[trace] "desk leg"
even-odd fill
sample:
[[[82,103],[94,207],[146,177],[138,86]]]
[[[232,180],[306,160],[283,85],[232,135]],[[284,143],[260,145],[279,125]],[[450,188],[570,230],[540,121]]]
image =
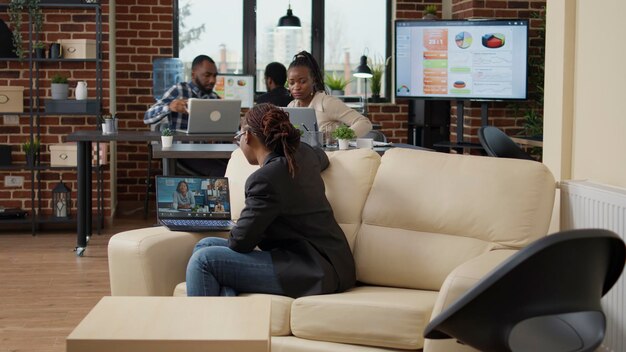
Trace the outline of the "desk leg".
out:
[[[82,256],[86,248],[88,239],[91,235],[91,208],[92,204],[91,195],[92,168],[91,163],[91,141],[80,141],[77,147],[77,159],[78,169],[77,182],[78,186],[77,203],[77,243],[76,252],[77,256]]]
[[[163,163],[163,175],[166,176],[172,176],[176,174],[175,170],[176,168],[176,159],[174,158],[164,158],[162,159]]]
[[[87,199],[90,198],[87,192],[87,178],[89,166],[85,164],[85,156],[87,152],[87,145],[91,142],[79,141],[77,147],[77,172],[78,170],[77,181],[78,188],[77,195],[77,244],[76,248],[77,256],[82,256],[87,244]]]

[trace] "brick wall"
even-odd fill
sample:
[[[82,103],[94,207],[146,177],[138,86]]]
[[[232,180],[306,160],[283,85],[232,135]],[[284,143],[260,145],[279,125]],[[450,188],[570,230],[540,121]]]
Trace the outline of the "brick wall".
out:
[[[126,130],[148,130],[143,123],[143,113],[152,102],[152,59],[172,56],[173,8],[172,0],[118,0],[116,6],[117,48],[116,93],[119,128]],[[147,164],[147,145],[140,143],[118,143],[117,193],[120,205],[127,203],[137,204],[144,199]],[[511,17],[528,18],[545,5],[545,0],[517,1],[493,0],[453,0],[453,18],[492,17]],[[85,10],[46,10],[44,31],[46,42],[52,42],[59,38],[95,38],[93,16]],[[406,142],[408,107],[406,101],[399,101],[395,104],[385,103],[369,104],[370,116],[373,122],[381,125],[383,131],[392,142]],[[46,116],[41,119],[42,143],[46,146],[63,141],[63,135],[75,130],[96,128],[94,118],[66,116]],[[71,74],[70,85],[75,86],[77,80],[87,80],[90,88],[89,97],[94,97],[95,76],[93,63],[46,63],[41,76],[47,78],[59,71]],[[2,171],[1,175],[23,175],[27,181],[23,189],[5,188],[4,177],[0,177],[0,205],[30,208],[30,172],[12,172]],[[13,160],[24,161],[24,155],[19,145],[29,137],[29,118],[24,114],[18,127],[0,125],[0,143],[13,144]],[[512,133],[520,129],[521,120],[506,103],[490,103],[490,122]],[[73,190],[76,198],[76,170],[61,171],[47,171],[42,173],[44,191],[42,195],[44,212],[49,214],[51,189],[61,177]],[[15,62],[0,61],[0,85],[21,85],[28,87],[28,71],[25,65]],[[424,8],[431,4],[437,5],[441,12],[441,0],[396,0],[397,19],[413,19],[422,17]],[[476,132],[480,124],[480,106],[473,103],[466,103],[464,136],[466,140],[477,142]],[[108,0],[102,0],[104,33],[104,108],[108,107]],[[531,23],[531,55],[537,55],[539,51],[535,49],[543,44],[536,41],[538,22],[534,19]],[[105,209],[108,216],[111,210],[108,168],[105,172]],[[451,131],[453,141],[456,137],[456,113],[453,107]],[[42,81],[42,94],[48,95],[49,82]],[[42,160],[49,160],[49,154],[42,148]],[[154,161],[152,166],[159,172],[160,161]],[[8,16],[3,12],[0,17],[8,23]]]

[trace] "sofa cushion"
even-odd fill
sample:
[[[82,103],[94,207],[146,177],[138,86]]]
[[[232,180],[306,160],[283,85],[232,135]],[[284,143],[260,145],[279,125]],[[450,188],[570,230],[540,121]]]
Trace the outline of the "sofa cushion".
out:
[[[359,280],[375,285],[389,285],[389,273],[398,270],[404,271],[403,277],[412,281],[393,282],[398,286],[438,290],[445,278],[454,267],[455,261],[459,264],[483,251],[500,248],[520,248],[547,234],[554,200],[555,182],[549,170],[542,164],[534,161],[438,153],[398,148],[388,151],[384,154],[363,211],[363,221],[354,250],[357,273],[364,273],[371,263],[384,263],[393,258],[384,270],[368,271],[367,277],[359,276]],[[432,237],[438,235],[459,237],[449,240],[437,241]],[[437,247],[429,248],[430,256],[425,252],[423,238]],[[365,224],[389,229],[386,231],[372,231]],[[429,277],[422,286],[415,277]],[[363,248],[367,253],[359,253]]]
[[[335,218],[344,232],[352,249],[354,240],[361,221],[362,211],[381,160],[377,153],[369,149],[358,149],[346,151],[327,152],[331,164],[322,174],[326,189],[326,195],[333,209]],[[225,175],[229,178],[232,215],[234,219],[238,219],[245,202],[244,192],[246,180],[251,173],[258,169],[258,166],[251,166],[239,148],[232,153]]]
[[[284,296],[260,294],[242,294],[239,296],[267,296],[271,298],[271,336],[287,336],[291,335],[290,324],[290,316],[291,306],[294,299],[289,297]],[[186,282],[181,282],[176,287],[173,296],[187,296],[186,289]]]
[[[329,152],[328,154],[330,165],[322,174],[326,189],[326,195],[332,207],[335,218],[341,227],[352,249],[355,237],[361,222],[362,210],[369,193],[381,159],[377,153],[370,149],[357,149],[353,150]]]
[[[363,286],[354,288],[344,293],[304,297],[296,299],[292,304],[291,315],[291,328],[293,335],[307,339],[373,346],[408,349],[417,349],[423,347],[423,338],[422,333],[429,320],[438,292],[382,287]]]

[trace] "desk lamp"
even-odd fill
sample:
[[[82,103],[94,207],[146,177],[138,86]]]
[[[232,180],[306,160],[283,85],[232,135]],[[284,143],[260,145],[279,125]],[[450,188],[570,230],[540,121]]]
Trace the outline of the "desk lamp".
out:
[[[367,56],[363,55],[360,59],[360,63],[355,72],[354,76],[358,78],[365,78],[364,105],[363,116],[367,116],[368,111],[367,110],[367,78],[373,77],[372,71],[367,64]]]
[[[290,4],[290,0],[289,3],[288,8],[286,16],[284,16],[280,18],[278,23],[278,27],[286,29],[294,29],[299,28],[301,27],[301,23],[299,18],[293,15]]]

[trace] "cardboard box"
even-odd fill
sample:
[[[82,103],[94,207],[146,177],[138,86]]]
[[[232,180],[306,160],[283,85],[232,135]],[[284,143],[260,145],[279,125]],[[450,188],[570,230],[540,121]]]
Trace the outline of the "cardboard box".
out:
[[[51,167],[77,167],[77,147],[76,143],[63,143],[61,144],[54,144],[49,146],[50,154],[50,161]],[[104,165],[108,163],[108,143],[99,143],[100,147],[100,165]],[[96,143],[92,143],[92,165],[96,165],[96,158],[97,148]]]
[[[62,49],[62,57],[68,59],[96,59],[96,41],[92,39],[61,39],[58,41],[61,45]]]
[[[11,113],[13,112],[18,113],[22,113],[24,110],[24,100],[23,95],[24,87],[18,86],[0,86],[0,113]]]

